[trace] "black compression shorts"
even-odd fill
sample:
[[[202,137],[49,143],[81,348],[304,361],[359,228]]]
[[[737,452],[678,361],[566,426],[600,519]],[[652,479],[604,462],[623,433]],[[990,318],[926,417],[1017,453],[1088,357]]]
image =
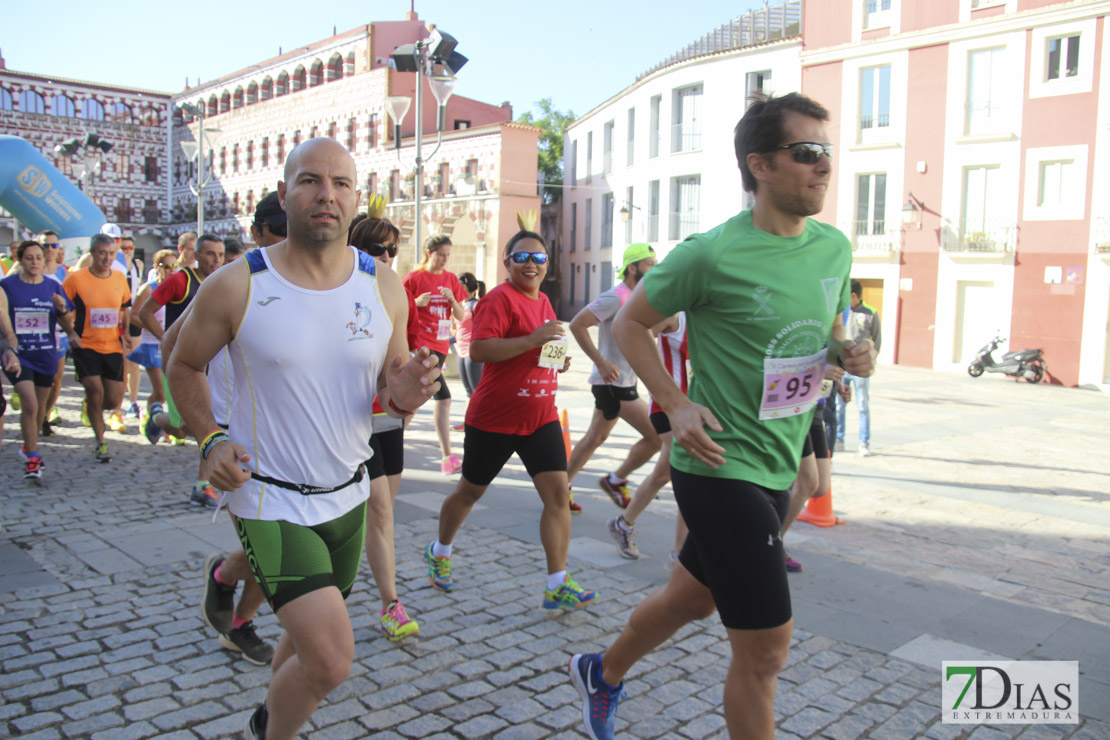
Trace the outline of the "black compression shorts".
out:
[[[403,427],[382,432],[375,432],[369,440],[373,455],[366,465],[368,478],[372,480],[383,475],[388,476],[401,474],[404,468]]]
[[[690,533],[679,555],[680,562],[698,581],[710,589],[723,625],[733,629],[766,629],[780,626],[790,620],[792,611],[780,529],[789,504],[789,491],[774,491],[743,480],[714,478],[686,473],[671,466],[673,492]]]

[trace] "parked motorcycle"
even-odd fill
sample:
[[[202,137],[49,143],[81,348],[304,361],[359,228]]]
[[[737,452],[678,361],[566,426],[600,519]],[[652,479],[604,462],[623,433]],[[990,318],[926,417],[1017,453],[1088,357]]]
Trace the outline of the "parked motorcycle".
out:
[[[997,336],[979,350],[975,358],[968,367],[968,373],[973,377],[979,377],[985,372],[1003,374],[1007,376],[1021,378],[1031,383],[1040,383],[1047,373],[1047,367],[1043,359],[1043,349],[1028,349],[1005,353],[999,362],[994,359],[993,352],[1006,340]]]

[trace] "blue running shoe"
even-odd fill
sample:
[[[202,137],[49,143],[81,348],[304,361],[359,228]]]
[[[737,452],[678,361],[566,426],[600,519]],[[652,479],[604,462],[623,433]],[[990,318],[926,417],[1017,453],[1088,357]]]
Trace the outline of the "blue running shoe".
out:
[[[610,740],[614,739],[615,723],[619,702],[628,696],[623,690],[623,682],[616,687],[610,687],[601,680],[601,654],[577,654],[571,658],[568,668],[572,680],[582,700],[582,718],[587,735],[594,740]]]
[[[453,591],[454,585],[451,570],[451,557],[438,557],[433,554],[434,540],[427,544],[424,550],[424,558],[428,568],[429,580],[435,588],[445,592]]]
[[[144,424],[144,434],[151,444],[157,444],[163,435],[163,430],[159,427],[155,421],[155,417],[163,411],[162,404],[154,403],[151,406],[149,415]]]

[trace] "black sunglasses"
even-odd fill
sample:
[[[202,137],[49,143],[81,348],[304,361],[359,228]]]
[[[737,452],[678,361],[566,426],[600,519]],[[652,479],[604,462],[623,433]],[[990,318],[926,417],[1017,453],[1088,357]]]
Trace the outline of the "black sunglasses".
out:
[[[544,265],[548,260],[548,255],[544,252],[531,252],[520,251],[513,252],[508,256],[515,264],[524,264],[530,259],[535,265]]]
[[[396,256],[398,251],[398,245],[388,246],[380,244],[370,244],[365,247],[364,251],[373,257],[379,257],[388,252],[390,257],[392,258]]]
[[[795,161],[802,164],[815,165],[823,154],[831,160],[833,156],[834,145],[830,143],[825,144],[813,142],[797,142],[778,146],[764,153],[771,153],[781,150],[790,150]]]

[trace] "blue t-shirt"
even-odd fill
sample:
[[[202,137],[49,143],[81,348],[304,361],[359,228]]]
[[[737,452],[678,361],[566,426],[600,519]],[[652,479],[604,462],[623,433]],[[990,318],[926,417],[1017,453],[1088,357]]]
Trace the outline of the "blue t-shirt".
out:
[[[55,328],[58,313],[53,301],[53,295],[61,295],[68,309],[72,311],[73,305],[58,282],[52,279],[43,279],[41,283],[34,284],[23,281],[19,275],[12,275],[0,281],[0,285],[6,293],[9,305],[9,316],[19,344],[19,357],[22,365],[38,373],[53,375],[57,370],[58,351],[55,336]]]

